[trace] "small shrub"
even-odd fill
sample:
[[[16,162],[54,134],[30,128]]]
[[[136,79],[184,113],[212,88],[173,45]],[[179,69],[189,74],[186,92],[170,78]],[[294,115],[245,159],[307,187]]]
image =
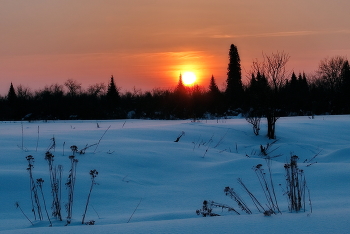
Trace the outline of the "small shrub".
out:
[[[287,195],[288,199],[288,207],[290,212],[294,212],[292,211],[298,212],[303,208],[305,213],[305,206],[306,200],[305,202],[306,191],[307,187],[305,178],[304,171],[298,168],[298,166],[297,162],[299,158],[298,156],[294,155],[290,157],[290,163],[286,163],[284,166],[286,174],[286,190],[285,195]],[[309,199],[310,205],[311,207],[311,202],[310,195],[309,193]]]
[[[219,214],[213,213],[213,208],[211,207],[218,207],[222,209],[227,209],[228,211],[232,211],[239,215],[241,214],[238,212],[233,208],[227,205],[219,203],[213,201],[209,201],[205,200],[203,202],[202,209],[196,210],[196,214],[198,215],[202,215],[203,217],[212,216],[220,216]]]
[[[252,125],[254,134],[257,136],[259,135],[260,129],[260,124],[262,116],[263,115],[259,112],[252,109],[246,114],[245,118],[246,120],[246,121]]]

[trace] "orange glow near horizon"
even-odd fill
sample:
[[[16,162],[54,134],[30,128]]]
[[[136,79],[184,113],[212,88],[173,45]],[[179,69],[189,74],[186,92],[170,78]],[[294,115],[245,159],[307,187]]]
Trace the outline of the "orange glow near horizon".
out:
[[[207,89],[212,75],[220,89],[224,89],[227,76],[228,54],[231,43],[236,45],[241,59],[242,81],[247,84],[252,60],[261,59],[261,52],[269,53],[283,50],[291,56],[286,69],[313,75],[320,60],[328,56],[340,55],[348,57],[350,53],[350,31],[348,26],[350,1],[340,1],[335,4],[331,1],[320,0],[316,6],[313,1],[305,1],[299,0],[269,4],[264,1],[253,2],[234,0],[229,1],[225,0],[133,1],[90,1],[77,0],[73,1],[4,1],[0,9],[0,32],[7,32],[1,35],[0,54],[0,96],[6,95],[12,82],[15,87],[22,85],[34,91],[55,83],[63,85],[67,79],[73,79],[82,84],[83,90],[97,83],[107,84],[112,73],[117,86],[124,92],[136,88],[146,92],[155,88],[172,89],[177,85],[180,74],[191,70],[196,76],[195,84]]]
[[[207,82],[208,84],[212,73],[216,74],[219,72],[218,69],[214,69],[207,64],[214,64],[214,61],[211,60],[209,55],[201,51],[183,51],[177,53],[171,54],[165,62],[164,66],[166,67],[167,72],[166,76],[171,76],[171,82],[175,88],[179,80],[179,76],[182,75],[182,78],[184,85],[189,86],[194,84],[202,86],[206,86]]]
[[[184,85],[189,86],[193,85],[196,81],[196,76],[194,72],[188,71],[184,71],[186,72],[182,73],[182,80],[184,84]]]

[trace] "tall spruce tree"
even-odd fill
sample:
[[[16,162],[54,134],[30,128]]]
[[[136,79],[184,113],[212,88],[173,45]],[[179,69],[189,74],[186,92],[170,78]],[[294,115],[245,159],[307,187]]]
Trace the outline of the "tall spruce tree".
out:
[[[17,100],[17,96],[14,88],[12,82],[11,83],[7,97],[8,102],[11,104],[12,104]]]
[[[182,75],[183,74],[180,74],[178,83],[175,89],[176,96],[177,95],[185,95],[186,93],[186,88],[183,82]]]
[[[234,107],[239,107],[240,104],[242,104],[243,92],[243,87],[241,79],[241,70],[240,59],[239,54],[237,48],[234,44],[231,44],[230,50],[229,53],[229,61],[228,68],[226,84],[227,82],[226,91],[227,92],[225,92],[228,98],[229,104],[230,105]]]
[[[110,83],[109,83],[107,92],[106,96],[108,107],[110,110],[115,111],[115,109],[119,104],[120,99],[120,95],[118,90],[115,84],[113,74],[110,79]]]
[[[266,110],[269,100],[270,92],[270,88],[268,84],[268,82],[264,74],[262,74],[258,71],[256,75],[252,72],[252,77],[249,85],[247,91],[248,91],[249,103],[250,107],[257,111],[261,113],[265,110]]]
[[[188,114],[189,104],[189,98],[186,87],[185,86],[182,79],[182,74],[180,74],[178,83],[174,91],[174,95],[173,95],[175,107],[175,112],[174,114],[179,118],[186,118]]]
[[[209,92],[214,95],[216,95],[220,93],[220,91],[216,83],[214,76],[212,75],[211,79],[210,80],[209,88]]]
[[[222,100],[222,95],[216,83],[214,76],[212,74],[211,80],[210,78],[209,89],[207,95],[207,104],[209,112],[210,112],[213,114],[218,114],[221,112],[222,112],[223,107]]]

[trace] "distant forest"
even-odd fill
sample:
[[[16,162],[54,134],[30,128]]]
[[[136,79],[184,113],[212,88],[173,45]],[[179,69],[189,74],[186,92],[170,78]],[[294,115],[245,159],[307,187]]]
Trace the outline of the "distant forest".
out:
[[[75,80],[69,79],[63,84],[52,84],[34,92],[21,85],[14,87],[11,82],[7,96],[0,97],[0,120],[27,120],[90,119],[117,119],[132,118],[155,119],[186,119],[219,118],[241,114],[246,117],[274,117],[302,115],[335,114],[350,114],[350,67],[347,58],[340,56],[329,57],[321,60],[317,71],[309,77],[302,73],[296,74],[292,71],[287,71],[286,66],[290,56],[284,52],[264,54],[262,61],[255,60],[252,64],[247,85],[242,83],[240,59],[236,45],[232,44],[229,51],[226,85],[224,89],[220,90],[217,85],[214,76],[207,78],[211,80],[209,87],[201,87],[197,85],[188,88],[183,84],[181,74],[177,85],[173,90],[165,89],[157,89],[143,92],[137,89],[121,93],[112,75],[107,86],[103,83],[94,84],[83,90],[81,84]]]

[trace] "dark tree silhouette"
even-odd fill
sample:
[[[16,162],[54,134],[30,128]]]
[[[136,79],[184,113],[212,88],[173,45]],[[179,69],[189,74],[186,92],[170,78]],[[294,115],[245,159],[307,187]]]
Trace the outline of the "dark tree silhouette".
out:
[[[286,65],[289,60],[290,56],[286,53],[282,51],[282,52],[273,53],[270,55],[264,55],[264,66],[265,66],[264,70],[267,77],[271,85],[272,89],[272,97],[269,103],[269,107],[267,108],[266,115],[268,127],[268,132],[267,136],[271,139],[276,139],[275,130],[275,125],[280,116],[278,112],[279,98],[278,92],[282,89],[285,84],[285,81],[287,76]]]
[[[344,57],[338,56],[322,60],[318,72],[307,77],[303,74],[290,74],[285,69],[290,55],[283,52],[267,55],[263,54],[264,62],[253,61],[250,83],[242,87],[240,61],[236,45],[231,45],[229,55],[230,61],[228,66],[226,91],[220,92],[213,75],[210,79],[209,86],[204,90],[201,86],[186,87],[180,74],[178,84],[171,90],[152,89],[154,90],[143,92],[135,88],[130,92],[120,93],[112,75],[108,86],[101,83],[96,83],[83,90],[80,83],[71,79],[66,81],[64,85],[54,84],[32,92],[27,88],[20,85],[15,88],[11,82],[8,94],[0,98],[0,120],[41,120],[78,118],[79,119],[110,119],[131,117],[136,118],[167,119],[200,118],[208,112],[217,117],[222,116],[236,108],[241,108],[242,112],[253,125],[255,134],[259,134],[259,119],[266,116],[268,123],[268,138],[275,138],[275,124],[278,118],[287,115],[344,114],[350,114],[350,68],[348,60]]]
[[[212,75],[211,79],[210,80],[209,89],[209,93],[213,94],[214,95],[219,94],[220,92],[220,91],[216,83],[214,76]]]
[[[349,93],[350,87],[350,66],[348,60],[346,60],[343,65],[341,73],[342,85],[342,90],[341,88],[342,96],[342,101],[343,105],[341,105],[345,108],[344,113],[349,113],[350,111],[350,91]]]
[[[110,79],[110,84],[109,82],[107,93],[107,97],[111,97],[114,98],[119,97],[119,93],[117,87],[116,87],[113,75],[112,75]]]
[[[282,51],[282,52],[273,53],[270,55],[263,54],[264,59],[262,63],[257,62],[259,61],[254,61],[252,66],[253,72],[261,72],[267,79],[269,83],[271,90],[269,97],[268,104],[265,110],[264,110],[267,121],[268,127],[268,131],[267,136],[271,139],[276,139],[275,130],[275,124],[280,116],[279,110],[281,109],[280,106],[282,105],[280,97],[280,91],[282,91],[286,83],[288,73],[286,69],[286,65],[289,60],[290,56],[286,53]]]
[[[208,111],[213,114],[218,114],[222,112],[223,110],[223,104],[222,95],[216,83],[214,76],[212,75],[211,79],[210,80],[209,86],[207,94],[207,101]]]
[[[186,93],[186,88],[183,82],[182,75],[183,74],[180,74],[178,83],[176,87],[174,92],[179,95],[185,95]]]
[[[252,77],[250,83],[247,89],[249,104],[250,107],[254,109],[254,113],[260,112],[259,113],[261,114],[258,115],[263,115],[270,101],[271,90],[267,80],[264,74],[262,74],[258,71],[256,75],[253,72]]]
[[[263,54],[264,58],[264,73],[267,78],[269,81],[274,92],[277,93],[285,84],[286,79],[288,78],[289,74],[286,69],[286,65],[290,58],[289,54],[284,52],[284,51],[280,52],[278,50],[277,53],[271,53],[271,55],[269,55]]]
[[[342,103],[342,88],[343,84],[342,73],[343,67],[347,60],[344,56],[334,56],[332,57],[328,57],[320,61],[319,66],[317,73],[322,81],[324,82],[324,87],[326,90],[327,99],[329,103],[330,112],[334,114],[342,113],[341,107]]]
[[[16,102],[17,98],[17,95],[13,86],[12,82],[11,82],[7,97],[7,99],[10,104],[10,105]]]
[[[90,95],[95,96],[99,96],[104,94],[106,90],[106,87],[104,83],[97,83],[93,85],[88,86],[87,93]]]
[[[345,57],[339,56],[333,56],[335,57],[328,58],[328,57],[320,61],[319,67],[317,71],[317,72],[322,79],[327,83],[332,92],[338,92],[342,82],[341,75],[344,64],[347,61]]]
[[[188,117],[189,102],[189,98],[186,87],[185,86],[183,83],[182,76],[182,74],[180,74],[178,83],[174,91],[174,105],[175,103],[174,114],[179,118],[184,118]]]
[[[249,111],[245,115],[246,119],[249,123],[253,125],[253,130],[255,135],[259,135],[260,127],[260,120],[266,112],[268,108],[270,100],[269,101],[271,94],[271,90],[268,84],[266,77],[258,71],[256,75],[253,72],[251,80],[247,89],[247,93],[248,103],[250,107]]]
[[[68,94],[71,96],[75,96],[79,94],[80,94],[81,90],[82,86],[81,88],[81,83],[79,83],[75,80],[71,79],[69,79],[63,84],[67,87],[68,91]]]
[[[12,83],[12,81],[7,95],[5,99],[3,108],[0,109],[0,114],[1,112],[8,116],[9,119],[18,119],[20,114],[19,113],[18,102],[18,98]]]
[[[241,78],[241,70],[240,59],[239,54],[237,48],[234,44],[231,44],[230,50],[229,53],[229,60],[227,76],[226,84],[227,84],[226,90],[226,94],[229,102],[229,105],[231,105],[236,108],[237,106],[238,108],[241,103],[242,105],[243,92],[243,88]]]
[[[201,88],[197,85],[195,85],[190,91],[190,107],[191,113],[188,113],[192,116],[190,116],[193,120],[195,123],[197,120],[197,119],[202,117],[205,111],[205,107],[203,103],[204,97],[204,93]]]
[[[111,116],[109,116],[114,118],[117,117],[117,111],[116,109],[119,105],[120,99],[120,95],[115,83],[113,75],[112,75],[110,79],[106,96],[107,106],[108,109]]]

